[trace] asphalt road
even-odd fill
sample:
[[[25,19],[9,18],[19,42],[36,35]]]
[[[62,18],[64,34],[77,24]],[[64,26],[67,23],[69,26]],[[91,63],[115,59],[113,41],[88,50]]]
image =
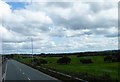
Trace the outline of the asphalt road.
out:
[[[0,55],[0,82],[1,82],[2,76],[2,57]]]
[[[2,63],[0,63],[0,82],[1,82],[2,76]]]
[[[46,80],[54,82],[61,82],[55,78],[41,72],[30,67],[26,65],[21,63],[14,60],[8,60],[6,66],[6,75],[5,80]]]

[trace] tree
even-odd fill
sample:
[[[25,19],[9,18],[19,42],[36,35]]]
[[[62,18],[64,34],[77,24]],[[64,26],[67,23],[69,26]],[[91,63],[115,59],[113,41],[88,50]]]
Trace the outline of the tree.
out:
[[[71,58],[70,58],[66,56],[63,57],[57,60],[57,63],[60,64],[69,64],[71,62]]]

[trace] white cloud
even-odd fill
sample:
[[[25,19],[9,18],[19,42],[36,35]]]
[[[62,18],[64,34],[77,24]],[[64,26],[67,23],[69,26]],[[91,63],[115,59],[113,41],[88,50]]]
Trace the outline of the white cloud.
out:
[[[3,1],[0,0],[0,20],[1,18],[1,17],[5,16],[11,13],[11,11],[10,6]]]
[[[45,12],[41,12],[37,11],[39,12],[27,10],[17,10],[13,13],[16,14],[19,16],[23,15],[21,16],[23,17],[27,20],[24,21],[32,22],[45,23],[49,23],[47,24],[52,23],[52,20],[47,16]]]
[[[112,20],[117,20],[118,18],[118,10],[115,6],[115,8],[109,8],[111,9],[101,11],[98,15],[99,18],[102,18]],[[110,14],[107,14],[108,13]]]
[[[117,13],[117,8],[116,3],[115,3],[111,5],[111,3],[91,3],[93,2],[87,3],[81,3],[76,2],[64,3],[33,3],[26,5],[24,9],[14,10],[10,9],[10,6],[6,3],[2,1],[0,1],[1,6],[2,10],[4,10],[2,13],[0,10],[0,15],[4,13],[4,17],[3,24],[4,22],[4,26],[3,28],[1,24],[0,31],[3,35],[3,39],[8,42],[7,43],[5,48],[8,49],[10,48],[14,51],[12,52],[16,51],[16,48],[20,50],[18,51],[25,52],[26,49],[28,53],[31,52],[31,44],[30,39],[32,36],[34,43],[34,52],[40,53],[41,52],[65,52],[78,51],[97,50],[112,49],[116,49],[117,47],[117,32],[118,34],[117,25],[117,18],[118,20]],[[16,42],[17,43],[15,45],[14,42]],[[11,43],[13,44],[8,44]]]

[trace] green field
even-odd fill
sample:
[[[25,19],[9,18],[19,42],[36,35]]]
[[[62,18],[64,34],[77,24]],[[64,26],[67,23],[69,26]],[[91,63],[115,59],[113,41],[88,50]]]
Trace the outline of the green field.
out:
[[[80,59],[85,58],[83,57],[69,56],[72,60],[70,64],[62,65],[56,63],[59,58],[60,57],[38,57],[44,59],[48,61],[48,64],[44,65],[41,65],[44,67],[51,68],[64,73],[72,74],[87,73],[92,75],[99,76],[103,75],[105,73],[109,74],[112,78],[117,79],[118,79],[118,64],[120,64],[120,63],[116,62],[110,62],[108,63],[104,62],[104,56],[87,56],[87,58],[91,58],[93,62],[94,63],[88,64],[84,64],[80,63]],[[31,59],[29,58],[24,58],[26,59],[22,59],[22,61],[29,63],[31,63]]]

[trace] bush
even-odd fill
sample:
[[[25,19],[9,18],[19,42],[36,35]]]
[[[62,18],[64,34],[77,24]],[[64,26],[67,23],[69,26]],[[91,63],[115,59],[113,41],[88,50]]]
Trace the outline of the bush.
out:
[[[104,72],[102,76],[101,75],[101,79],[102,79],[106,82],[112,82],[112,79],[109,73],[108,72]]]
[[[112,62],[117,62],[118,61],[117,58],[112,58]]]
[[[111,62],[112,60],[112,56],[105,56],[104,58],[104,62]]]
[[[120,55],[118,55],[117,58],[117,62],[120,62]]]
[[[104,58],[104,62],[120,62],[120,56],[119,55],[117,56],[105,56]]]
[[[80,62],[84,64],[87,64],[92,63],[92,60],[87,58],[87,60],[85,57],[84,59],[80,59]]]
[[[47,64],[48,63],[47,60],[43,59],[39,59],[36,58],[32,61],[34,61],[36,65]]]
[[[34,58],[33,61],[36,62],[40,59]],[[31,59],[31,61],[32,61],[32,60]]]
[[[48,62],[44,59],[40,59],[40,63],[43,64],[47,64]]]
[[[69,64],[71,62],[71,58],[64,56],[66,57],[63,57],[57,60],[57,63],[60,64]]]

